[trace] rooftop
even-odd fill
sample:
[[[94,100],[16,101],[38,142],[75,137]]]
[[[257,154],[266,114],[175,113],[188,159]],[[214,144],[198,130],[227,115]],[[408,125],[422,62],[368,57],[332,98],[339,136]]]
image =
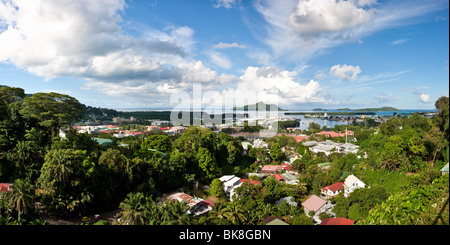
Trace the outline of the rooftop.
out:
[[[324,218],[320,224],[321,225],[353,225],[354,223],[354,221],[352,220],[340,217],[341,218]]]
[[[342,189],[343,187],[344,189],[344,184],[343,182],[339,182],[334,184],[321,188],[321,190],[332,190],[330,191],[335,192]]]
[[[311,197],[301,204],[304,208],[308,209],[308,210],[316,212],[318,210],[324,205],[326,204],[326,201],[323,199],[315,195],[312,195]]]

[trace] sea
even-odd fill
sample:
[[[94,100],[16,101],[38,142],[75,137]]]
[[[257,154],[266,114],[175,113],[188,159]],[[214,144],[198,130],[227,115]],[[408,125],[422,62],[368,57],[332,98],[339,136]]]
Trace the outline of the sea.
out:
[[[221,114],[225,113],[230,115],[235,114],[247,115],[248,116],[239,120],[252,120],[266,119],[276,117],[294,118],[299,120],[300,124],[298,128],[302,130],[306,130],[311,122],[314,122],[318,124],[322,127],[325,126],[328,128],[334,128],[335,125],[348,125],[352,123],[352,121],[334,121],[321,118],[308,118],[303,115],[285,115],[286,112],[293,113],[297,112],[306,113],[325,113],[336,112],[343,113],[347,112],[338,110],[328,109],[325,111],[301,110],[278,111],[270,113],[263,111],[259,111],[229,110],[225,109],[223,110],[205,111],[211,114]],[[376,111],[374,115],[367,115],[367,117],[381,117],[397,115],[404,115],[408,116],[417,113],[431,113],[436,112],[436,110],[424,109],[401,109],[397,111]],[[153,108],[134,108],[130,109],[116,109],[122,111],[172,111],[172,109],[166,108],[157,109]],[[351,114],[346,115],[342,114],[334,116],[337,117],[356,116]],[[201,110],[193,110],[194,112]],[[355,112],[353,111],[347,111],[350,112]]]

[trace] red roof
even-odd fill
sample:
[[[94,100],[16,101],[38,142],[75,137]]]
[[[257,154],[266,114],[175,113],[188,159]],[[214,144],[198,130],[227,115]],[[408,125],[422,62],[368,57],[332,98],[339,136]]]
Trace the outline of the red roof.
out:
[[[215,203],[213,201],[205,199],[206,200],[201,201],[201,205],[205,206],[209,206],[212,207],[210,206],[214,207],[215,205]]]
[[[344,133],[337,133],[333,131],[321,131],[323,132],[319,132],[316,134],[326,135],[330,137],[344,137],[346,135],[345,131]],[[354,135],[354,132],[349,130],[347,132],[347,135]]]
[[[325,205],[327,201],[315,195],[312,195],[311,197],[301,204],[305,209],[306,207],[309,211],[313,211],[315,212],[320,209],[323,205]]]
[[[274,177],[279,181],[284,180],[284,178],[279,174],[275,174]]]
[[[301,141],[306,139],[306,137],[298,136],[300,137],[296,137],[295,139],[297,143],[301,142]]]
[[[193,198],[193,197],[184,193],[183,193],[178,197],[181,199],[185,200],[187,202]]]
[[[248,179],[240,179],[240,182],[244,183],[244,182],[248,181],[250,183],[254,184],[258,184],[261,182],[259,181]]]
[[[291,165],[287,164],[281,164],[282,169],[286,169],[284,170],[289,171],[291,170]]]
[[[353,225],[354,223],[354,221],[352,220],[340,217],[341,218],[324,218],[321,223],[320,225]]]
[[[2,183],[0,183],[0,192],[8,192],[12,191],[12,184]]]
[[[262,167],[262,171],[265,172],[276,172],[282,169],[282,166],[280,165],[266,165]]]
[[[325,191],[330,190],[333,192],[335,192],[342,189],[343,187],[344,189],[344,184],[343,182],[339,182],[334,184],[324,187],[320,189]]]
[[[338,137],[342,135],[333,131],[321,131],[323,132],[319,132],[316,134],[326,135],[330,137]]]
[[[163,130],[168,130],[172,128],[173,127],[161,127],[158,129]]]

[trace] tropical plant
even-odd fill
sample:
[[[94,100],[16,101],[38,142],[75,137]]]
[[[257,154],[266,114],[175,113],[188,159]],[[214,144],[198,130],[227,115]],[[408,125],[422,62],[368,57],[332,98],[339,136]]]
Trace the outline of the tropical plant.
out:
[[[21,220],[21,215],[26,214],[29,209],[34,207],[34,189],[32,185],[26,180],[17,179],[13,185],[12,192],[8,194],[7,198],[8,200],[9,207],[17,212],[18,216],[18,220]]]

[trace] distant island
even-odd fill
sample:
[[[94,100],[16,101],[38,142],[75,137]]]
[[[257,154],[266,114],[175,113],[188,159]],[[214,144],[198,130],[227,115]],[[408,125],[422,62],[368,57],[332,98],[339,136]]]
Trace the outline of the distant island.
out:
[[[248,105],[246,105],[242,107],[234,107],[233,110],[251,110],[249,111],[258,110],[262,110],[269,111],[272,109],[270,108],[275,108],[279,111],[287,111],[287,110],[279,108],[277,105],[273,104],[266,104],[263,102],[257,102],[259,103]]]
[[[341,108],[337,109],[337,111],[351,111],[351,109],[347,108]]]
[[[326,109],[318,108],[314,108],[313,111],[328,111]]]
[[[368,108],[356,109],[353,111],[370,111],[375,112],[392,111],[400,111],[399,109],[392,107],[383,107],[379,108]]]

